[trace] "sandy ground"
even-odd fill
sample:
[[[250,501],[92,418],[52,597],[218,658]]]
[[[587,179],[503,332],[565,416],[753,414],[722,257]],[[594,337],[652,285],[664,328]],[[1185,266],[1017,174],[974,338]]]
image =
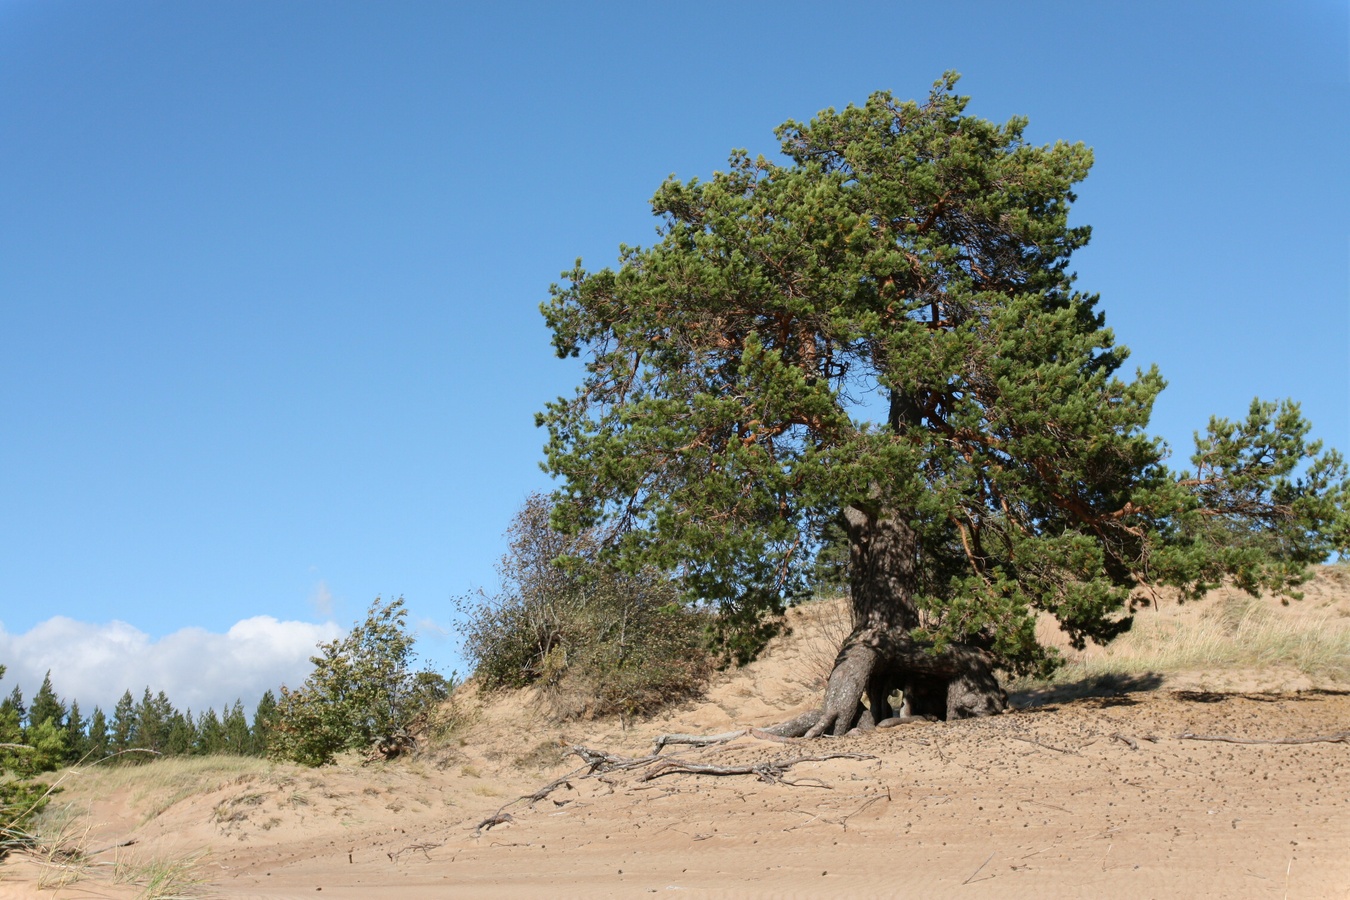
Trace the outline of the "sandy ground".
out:
[[[776,722],[814,704],[840,623],[830,608],[794,610],[793,628],[757,663],[719,678],[706,699],[645,723],[577,722],[561,727],[537,725],[528,695],[479,704],[461,745],[409,762],[363,767],[354,762],[315,771],[271,764],[217,778],[179,799],[171,786],[111,786],[106,776],[91,772],[73,775],[61,800],[79,813],[79,841],[95,854],[71,884],[56,888],[59,861],[17,857],[0,867],[0,897],[136,897],[143,888],[112,882],[113,864],[194,858],[198,894],[227,897],[624,897],[671,893],[697,897],[1350,897],[1350,742],[1273,743],[1342,734],[1350,730],[1350,684],[1288,690],[1288,673],[1192,673],[1168,680],[1144,676],[1093,696],[1061,700],[1072,690],[1016,697],[1023,708],[993,719],[912,725],[839,739],[781,743],[748,736],[706,748],[667,747],[663,755],[681,763],[729,768],[759,766],[758,775],[689,774],[660,761],[590,773],[568,748],[578,745],[632,760],[650,755],[653,736],[668,732],[714,733]],[[478,830],[500,807],[582,766],[581,771],[535,802],[513,802],[500,825]],[[1350,608],[1350,589],[1333,582],[1308,597],[1324,608]],[[1247,685],[1245,689],[1197,689],[1215,682]]]

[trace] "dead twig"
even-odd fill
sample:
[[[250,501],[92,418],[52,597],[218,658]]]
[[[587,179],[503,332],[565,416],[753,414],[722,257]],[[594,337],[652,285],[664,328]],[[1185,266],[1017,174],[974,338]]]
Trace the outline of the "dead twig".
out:
[[[86,853],[90,857],[95,856],[114,849],[119,849],[137,844],[139,839],[133,838]]]
[[[1066,755],[1081,755],[1073,750],[1068,750],[1043,743],[1035,739],[1023,737],[1015,735],[1010,735],[1013,739],[1025,742]]]
[[[488,830],[497,825],[513,822],[514,818],[509,813],[505,813],[500,811],[479,823],[475,830],[474,836],[478,837],[483,831]]]
[[[1338,733],[1302,738],[1249,739],[1218,735],[1203,735],[1187,732],[1178,735],[1178,739],[1186,740],[1213,741],[1254,745],[1264,744],[1275,745],[1294,745],[1324,742],[1333,743],[1350,743],[1350,730]]]
[[[396,863],[403,854],[409,852],[422,852],[428,861],[430,861],[429,850],[443,846],[443,842],[421,842],[408,845],[396,851],[386,853],[390,860]]]
[[[963,885],[970,883],[975,877],[995,855],[996,851],[992,851],[989,856],[985,859],[975,871],[962,882]]]

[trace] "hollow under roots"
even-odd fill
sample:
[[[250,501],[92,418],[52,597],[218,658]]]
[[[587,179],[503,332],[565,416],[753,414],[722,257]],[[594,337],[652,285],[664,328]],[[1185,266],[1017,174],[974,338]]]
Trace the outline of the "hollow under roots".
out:
[[[914,642],[907,634],[863,629],[858,629],[844,642],[827,683],[824,707],[765,731],[784,736],[844,735],[855,728],[869,730],[890,717],[933,717],[946,720],[994,715],[1006,710],[1007,697],[994,676],[988,654],[978,647],[956,644],[937,651]],[[898,691],[904,695],[902,707],[892,710],[890,698]]]

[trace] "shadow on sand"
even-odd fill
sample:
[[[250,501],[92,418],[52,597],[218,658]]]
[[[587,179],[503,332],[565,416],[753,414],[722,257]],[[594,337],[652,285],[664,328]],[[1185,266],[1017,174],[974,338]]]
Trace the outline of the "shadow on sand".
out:
[[[1130,693],[1158,690],[1165,680],[1162,675],[1154,673],[1138,674],[1109,674],[1095,675],[1076,681],[1009,692],[1010,704],[1016,708],[1037,708],[1052,704],[1087,698],[1103,698],[1103,705],[1112,706],[1132,705],[1137,702],[1129,697]]]

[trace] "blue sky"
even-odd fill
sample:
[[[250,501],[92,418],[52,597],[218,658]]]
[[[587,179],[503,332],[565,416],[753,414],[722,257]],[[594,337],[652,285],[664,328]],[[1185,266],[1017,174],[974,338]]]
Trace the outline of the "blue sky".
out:
[[[446,669],[459,665],[452,598],[493,582],[504,529],[527,492],[547,489],[533,413],[575,384],[578,368],[553,358],[537,308],[552,281],[579,255],[593,268],[613,262],[619,242],[651,242],[650,196],[667,174],[707,177],[735,146],[772,154],[776,124],[862,100],[875,89],[921,98],[944,69],[961,71],[971,112],[996,120],[1027,114],[1032,141],[1085,141],[1097,154],[1073,217],[1094,227],[1093,244],[1075,259],[1081,288],[1100,292],[1109,323],[1140,365],[1157,362],[1169,380],[1154,425],[1182,454],[1211,413],[1240,417],[1253,396],[1300,399],[1322,439],[1350,451],[1350,178],[1350,15],[1344,2],[1056,2],[640,4],[75,3],[3,0],[0,16],[0,660],[30,696],[49,664],[57,690],[89,707],[148,684],[198,708],[302,678],[312,642],[357,619],[375,595],[405,595],[427,656]],[[192,665],[229,644],[238,679]],[[53,662],[75,646],[86,662],[72,675]]]

